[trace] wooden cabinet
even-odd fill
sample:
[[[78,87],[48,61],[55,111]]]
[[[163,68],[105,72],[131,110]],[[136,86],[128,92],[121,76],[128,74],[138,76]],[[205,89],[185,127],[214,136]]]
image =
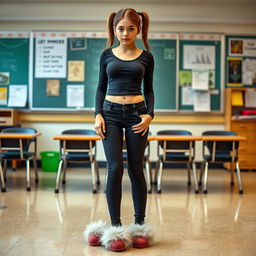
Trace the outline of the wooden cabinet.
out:
[[[240,115],[242,111],[246,109],[245,104],[245,92],[250,88],[226,88],[225,101],[225,126],[226,130],[234,131],[239,135],[247,137],[247,141],[240,142],[239,149],[239,164],[241,169],[256,169],[256,118],[250,119],[242,119]],[[234,106],[232,103],[232,94],[237,93],[238,91],[242,100],[241,102],[241,106]],[[256,88],[253,89],[256,90]],[[252,109],[254,108],[249,108]]]
[[[19,122],[18,117],[18,110],[10,109],[0,109],[0,126],[14,126],[18,125]]]

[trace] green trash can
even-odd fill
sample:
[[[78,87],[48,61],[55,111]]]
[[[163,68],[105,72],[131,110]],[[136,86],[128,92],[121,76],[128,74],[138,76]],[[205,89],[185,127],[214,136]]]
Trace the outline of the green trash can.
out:
[[[59,152],[53,151],[42,151],[41,153],[40,151],[41,158],[41,162],[42,170],[46,172],[57,172],[58,168],[59,160]]]

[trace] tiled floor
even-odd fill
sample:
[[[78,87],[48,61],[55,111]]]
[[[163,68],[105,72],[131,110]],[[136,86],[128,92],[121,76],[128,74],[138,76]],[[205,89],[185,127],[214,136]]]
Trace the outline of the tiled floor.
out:
[[[131,248],[121,253],[122,255],[183,256],[189,255],[202,256],[214,255],[251,256],[255,255],[256,243],[256,172],[243,172],[244,192],[243,196],[238,194],[237,182],[232,190],[229,184],[229,174],[223,170],[210,170],[209,179],[208,194],[194,194],[193,187],[189,189],[186,184],[186,170],[171,170],[164,170],[162,195],[154,194],[148,195],[147,213],[147,222],[153,226],[155,233],[155,243],[151,247],[144,249],[137,249]],[[0,209],[0,255],[17,256],[56,256],[60,255],[71,256],[94,256],[117,255],[117,253],[108,251],[101,247],[90,247],[83,240],[82,233],[86,224],[100,219],[108,220],[108,214],[104,191],[104,170],[100,170],[102,183],[99,193],[95,195],[91,194],[90,171],[81,169],[68,169],[66,189],[61,189],[59,194],[54,195],[54,187],[55,173],[41,173],[38,188],[32,182],[32,192],[25,192],[25,170],[19,170],[15,172],[8,171],[7,193],[0,193],[0,206],[7,208]],[[133,222],[133,212],[129,180],[125,174],[123,184],[122,215],[123,224],[126,225]]]

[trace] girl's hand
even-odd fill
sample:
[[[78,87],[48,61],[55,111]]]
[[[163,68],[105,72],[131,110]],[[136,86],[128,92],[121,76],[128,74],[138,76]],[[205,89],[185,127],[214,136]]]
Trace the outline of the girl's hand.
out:
[[[101,114],[97,114],[95,118],[95,130],[97,134],[98,135],[102,138],[100,139],[105,139],[104,133],[106,133],[105,122]]]
[[[152,117],[148,114],[142,114],[144,115],[140,115],[141,119],[142,119],[141,122],[133,126],[132,127],[132,131],[133,129],[134,133],[141,133],[142,131],[142,136],[145,135],[152,120]]]

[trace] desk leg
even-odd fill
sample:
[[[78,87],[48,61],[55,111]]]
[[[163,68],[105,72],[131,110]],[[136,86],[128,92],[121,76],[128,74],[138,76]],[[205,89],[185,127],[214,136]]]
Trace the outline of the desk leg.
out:
[[[239,164],[237,160],[236,165],[237,176],[239,185],[239,193],[242,194],[243,194],[242,179],[241,181],[240,171]]]
[[[203,191],[206,195],[207,193],[207,189],[208,175],[208,163],[206,160],[205,165],[204,178],[204,182]]]

